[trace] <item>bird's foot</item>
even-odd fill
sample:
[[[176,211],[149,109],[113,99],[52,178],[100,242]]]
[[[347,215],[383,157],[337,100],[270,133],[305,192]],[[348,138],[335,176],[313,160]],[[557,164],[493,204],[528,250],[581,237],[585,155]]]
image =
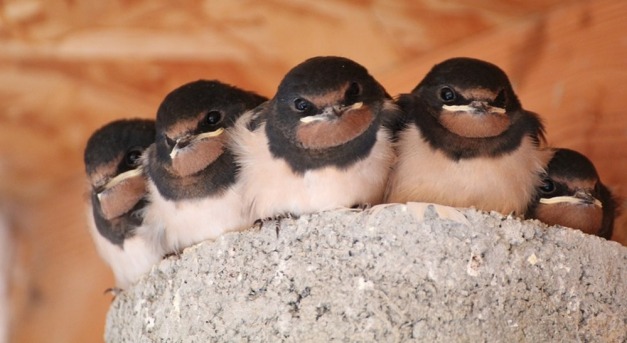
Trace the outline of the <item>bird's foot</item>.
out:
[[[372,204],[366,203],[359,203],[361,204],[356,204],[352,206],[351,205],[351,209],[353,209],[357,211],[365,211],[373,207]]]
[[[281,221],[284,219],[297,219],[301,216],[291,213],[287,213],[279,214],[272,217],[268,217],[261,219],[261,218],[254,221],[253,227],[257,228],[259,230],[262,228],[265,223],[270,221],[274,222],[276,234],[278,239],[279,234]]]

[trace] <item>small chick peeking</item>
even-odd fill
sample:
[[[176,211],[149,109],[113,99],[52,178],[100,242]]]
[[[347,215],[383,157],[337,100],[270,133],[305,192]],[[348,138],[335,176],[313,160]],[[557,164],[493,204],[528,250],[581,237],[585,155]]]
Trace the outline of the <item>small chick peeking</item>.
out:
[[[614,219],[617,215],[618,201],[601,181],[595,167],[587,157],[576,151],[568,149],[555,148],[553,157],[548,165],[546,178],[540,187],[538,195],[527,216],[531,218],[535,218],[549,225],[560,225],[577,229],[589,234],[594,234],[609,239],[613,231]]]

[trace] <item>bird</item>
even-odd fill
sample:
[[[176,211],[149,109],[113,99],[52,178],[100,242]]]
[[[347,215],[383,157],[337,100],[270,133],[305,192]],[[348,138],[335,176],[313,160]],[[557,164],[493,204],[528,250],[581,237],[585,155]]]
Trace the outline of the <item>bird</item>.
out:
[[[90,233],[100,255],[111,268],[115,277],[117,289],[125,289],[135,282],[162,258],[162,252],[151,240],[148,233],[152,228],[143,221],[143,212],[147,205],[146,199],[147,191],[141,160],[144,151],[154,142],[155,136],[154,121],[149,119],[119,119],[111,122],[95,131],[88,140],[84,152],[84,162],[89,188],[88,224]]]
[[[455,207],[472,207],[484,211],[495,211],[507,215],[523,216],[542,179],[542,174],[551,154],[545,150],[544,127],[538,115],[523,109],[505,72],[497,66],[487,61],[465,57],[457,57],[442,61],[434,66],[411,92],[397,96],[396,102],[405,114],[395,147],[398,155],[386,191],[386,203],[428,202]]]
[[[606,186],[602,183],[594,165],[586,156],[574,150],[563,148],[553,148],[554,154],[547,167],[546,176],[538,189],[538,195],[525,217],[537,219],[549,225],[559,225],[580,230],[587,233],[610,239],[613,231],[614,219],[618,214],[618,200]]]
[[[383,199],[383,194],[394,155],[391,132],[386,123],[393,123],[401,113],[381,84],[375,80],[363,66],[348,58],[337,56],[317,56],[305,60],[288,71],[281,81],[273,98],[248,113],[237,123],[233,141],[233,150],[239,165],[245,206],[252,220],[293,216],[339,208],[364,207],[380,203]]]
[[[234,156],[228,145],[234,123],[245,112],[254,108],[268,99],[251,91],[244,90],[217,80],[206,80],[202,79],[184,84],[168,93],[159,106],[156,115],[156,133],[155,144],[148,149],[143,162],[148,178],[149,200],[150,206],[144,217],[159,228],[154,231],[154,240],[160,242],[163,249],[169,254],[177,254],[183,249],[201,241],[215,239],[224,232],[240,230],[250,226],[242,209],[237,177],[239,167],[235,162]]]

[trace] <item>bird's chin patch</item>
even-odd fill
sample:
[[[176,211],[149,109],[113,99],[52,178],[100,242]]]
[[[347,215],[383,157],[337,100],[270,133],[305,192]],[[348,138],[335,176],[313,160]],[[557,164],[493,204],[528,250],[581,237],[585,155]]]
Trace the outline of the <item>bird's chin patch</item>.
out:
[[[507,115],[487,113],[488,114],[474,114],[466,112],[457,112],[443,111],[439,119],[440,123],[451,132],[463,137],[474,138],[479,138],[494,137],[499,135],[508,129],[511,123],[510,119]]]
[[[224,151],[224,136],[218,136],[218,137],[199,140],[192,143],[179,151],[172,160],[172,169],[179,177],[184,177],[192,175],[204,169],[220,157]]]
[[[539,204],[537,208],[535,217],[541,221],[549,225],[561,225],[582,231],[588,234],[596,234],[601,229],[603,213],[601,208],[591,204],[556,203],[558,204]]]
[[[364,133],[369,128],[375,117],[369,108],[364,106],[358,109],[348,111],[341,116],[333,119],[316,121],[298,125],[296,135],[297,139],[306,149],[324,149],[339,146],[352,140]]]
[[[106,220],[111,220],[120,216],[121,216],[131,210],[144,196],[146,191],[145,181],[143,175],[137,175],[125,179],[106,189],[97,195],[100,204],[100,208],[103,216]]]

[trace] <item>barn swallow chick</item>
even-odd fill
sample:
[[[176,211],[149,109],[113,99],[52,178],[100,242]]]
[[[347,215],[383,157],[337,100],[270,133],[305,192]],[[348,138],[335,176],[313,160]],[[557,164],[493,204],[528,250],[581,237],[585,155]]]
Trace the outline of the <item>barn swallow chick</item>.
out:
[[[567,149],[554,149],[555,153],[548,165],[546,178],[539,188],[539,193],[527,216],[531,218],[535,218],[549,225],[560,225],[580,230],[589,234],[594,234],[610,240],[613,230],[614,219],[617,214],[617,201],[606,186],[602,183],[592,162],[585,156],[575,151]]]
[[[146,148],[154,142],[155,132],[154,121],[142,119],[114,121],[94,132],[88,141],[84,156],[85,168],[90,187],[91,208],[88,213],[90,232],[100,255],[111,268],[115,276],[117,287],[124,289],[137,280],[162,258],[159,248],[151,243],[147,232],[152,229],[143,222],[142,212],[145,208],[146,185],[141,162],[141,157]]]
[[[394,156],[390,131],[382,124],[397,113],[398,109],[382,87],[368,72],[364,67],[351,60],[340,57],[314,57],[303,62],[289,71],[281,82],[274,98],[249,113],[238,122],[234,143],[234,150],[241,168],[241,178],[243,185],[243,196],[252,220],[291,214],[295,215],[357,205],[381,203],[392,160]]]
[[[145,165],[149,177],[150,209],[146,214],[147,219],[160,225],[157,238],[168,253],[175,253],[186,247],[207,239],[214,239],[224,232],[242,229],[251,225],[242,213],[242,202],[237,187],[237,166],[228,145],[234,123],[242,114],[267,100],[262,96],[216,81],[200,80],[183,85],[167,95],[158,109],[156,120],[156,143],[147,151]]]
[[[473,207],[486,211],[492,210],[507,214],[523,215],[542,180],[542,174],[551,154],[541,149],[540,144],[544,142],[543,125],[536,114],[524,110],[519,102],[505,73],[495,65],[480,60],[468,58],[453,58],[436,65],[432,69],[411,93],[399,96],[397,103],[406,113],[406,124],[399,134],[398,149],[399,156],[388,186],[386,201],[391,203],[412,201],[436,203],[456,207]]]

